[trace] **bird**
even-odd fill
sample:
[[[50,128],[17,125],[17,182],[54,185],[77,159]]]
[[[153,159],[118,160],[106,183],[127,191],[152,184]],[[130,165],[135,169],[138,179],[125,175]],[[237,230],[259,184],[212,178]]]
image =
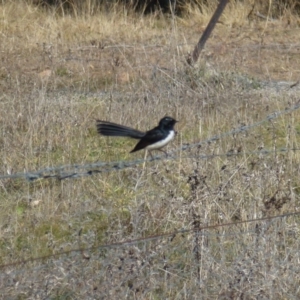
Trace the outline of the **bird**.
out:
[[[130,152],[131,153],[144,149],[149,150],[152,158],[151,150],[159,150],[163,152],[167,155],[167,153],[160,149],[165,146],[174,138],[176,133],[174,129],[175,125],[178,121],[171,117],[165,116],[159,122],[158,126],[148,131],[144,132],[122,125],[106,121],[96,120],[97,131],[100,135],[107,136],[112,136],[129,137],[135,139],[139,139],[139,141],[136,145]]]

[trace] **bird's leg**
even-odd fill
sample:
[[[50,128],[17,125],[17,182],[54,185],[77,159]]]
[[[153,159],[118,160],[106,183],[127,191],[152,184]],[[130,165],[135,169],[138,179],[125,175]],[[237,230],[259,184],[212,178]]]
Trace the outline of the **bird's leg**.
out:
[[[162,152],[166,155],[166,159],[168,157],[168,153],[165,151],[161,149],[157,149],[157,150]]]
[[[151,151],[149,149],[149,153],[152,159],[153,161],[154,159],[154,158]],[[148,151],[148,150],[147,149],[147,151]]]

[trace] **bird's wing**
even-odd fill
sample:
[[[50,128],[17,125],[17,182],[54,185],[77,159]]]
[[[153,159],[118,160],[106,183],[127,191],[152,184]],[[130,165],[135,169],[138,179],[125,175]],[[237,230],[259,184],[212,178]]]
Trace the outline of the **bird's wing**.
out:
[[[164,136],[163,132],[156,127],[156,128],[153,129],[149,131],[147,131],[143,138],[139,141],[135,147],[131,152],[131,153],[143,149],[148,146],[156,143],[160,141],[164,138]]]

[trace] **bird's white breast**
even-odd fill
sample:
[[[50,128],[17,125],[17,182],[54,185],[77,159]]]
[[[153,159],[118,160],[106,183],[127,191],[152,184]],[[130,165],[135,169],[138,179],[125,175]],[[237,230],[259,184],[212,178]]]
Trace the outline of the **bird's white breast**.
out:
[[[146,149],[151,150],[159,149],[165,146],[166,145],[174,138],[175,134],[174,130],[172,130],[166,138],[157,142],[146,147]]]

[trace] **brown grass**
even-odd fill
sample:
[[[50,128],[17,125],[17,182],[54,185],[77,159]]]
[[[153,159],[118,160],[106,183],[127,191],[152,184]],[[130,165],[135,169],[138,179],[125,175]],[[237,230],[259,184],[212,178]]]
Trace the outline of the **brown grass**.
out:
[[[246,132],[234,135],[175,154],[176,159],[148,162],[145,169],[139,166],[78,179],[25,181],[8,179],[0,181],[0,255],[1,265],[79,248],[93,248],[1,269],[0,282],[2,299],[125,299],[258,299],[287,299],[299,297],[299,217],[295,216],[254,223],[249,223],[175,235],[146,242],[100,249],[102,245],[211,224],[227,223],[299,211],[299,151],[277,152],[280,148],[298,148],[299,114],[295,111]],[[100,118],[132,126],[144,130],[152,128],[165,113],[180,120],[177,138],[168,148],[168,152],[185,144],[193,144],[243,125],[255,123],[275,111],[283,110],[299,101],[299,88],[279,85],[277,81],[294,83],[299,79],[298,18],[289,12],[277,19],[267,21],[254,15],[248,17],[252,4],[231,3],[226,9],[195,68],[190,68],[185,61],[188,52],[192,50],[214,10],[190,11],[186,17],[176,17],[159,15],[143,17],[116,7],[113,11],[92,16],[72,16],[50,13],[38,7],[12,2],[0,5],[0,56],[1,60],[0,79],[0,163],[1,174],[38,170],[46,167],[104,161],[132,160],[143,157],[144,153],[128,154],[135,141],[118,138],[106,138],[97,136],[94,119]],[[254,154],[258,149],[273,150],[270,155]],[[198,157],[211,154],[220,155],[205,160]],[[227,157],[226,153],[242,153]]]

